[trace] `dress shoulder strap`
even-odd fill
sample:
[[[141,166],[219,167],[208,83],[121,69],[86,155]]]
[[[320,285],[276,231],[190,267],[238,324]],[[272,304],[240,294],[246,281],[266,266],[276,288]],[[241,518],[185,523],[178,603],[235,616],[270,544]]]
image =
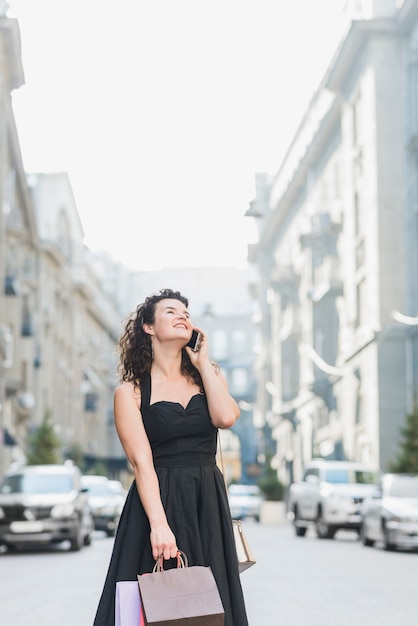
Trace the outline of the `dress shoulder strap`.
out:
[[[141,410],[143,406],[149,406],[150,402],[151,390],[151,378],[149,374],[142,378],[140,382],[141,398]]]

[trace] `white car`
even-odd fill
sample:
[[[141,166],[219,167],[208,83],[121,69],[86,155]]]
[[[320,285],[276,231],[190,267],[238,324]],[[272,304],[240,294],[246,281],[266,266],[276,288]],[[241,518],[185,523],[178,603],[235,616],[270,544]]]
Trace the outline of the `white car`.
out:
[[[332,539],[339,529],[350,530],[360,533],[362,503],[367,496],[374,492],[380,476],[380,472],[361,463],[356,462],[320,459],[313,459],[305,466],[302,480],[292,484],[289,490],[288,505],[289,515],[293,520],[296,536],[304,537],[309,526],[315,525],[318,538],[325,539]]]
[[[88,501],[93,514],[95,530],[103,531],[109,536],[114,536],[125,501],[126,497],[126,493],[119,481],[110,480],[105,476],[89,475],[85,475],[81,478],[83,487],[87,490]]]
[[[229,486],[228,493],[228,498],[232,519],[243,519],[251,517],[258,521],[260,520],[261,508],[264,498],[259,487],[255,485],[233,484]]]
[[[382,542],[385,550],[394,550],[400,548],[418,548],[418,475],[410,474],[388,474],[384,474],[379,485],[374,494],[364,501],[362,512],[361,535],[362,542],[366,546],[372,546],[377,542]]]

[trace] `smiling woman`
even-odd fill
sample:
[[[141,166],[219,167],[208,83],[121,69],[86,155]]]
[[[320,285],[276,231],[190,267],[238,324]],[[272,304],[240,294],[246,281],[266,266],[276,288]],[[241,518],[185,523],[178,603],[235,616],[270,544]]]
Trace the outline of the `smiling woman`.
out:
[[[225,612],[225,626],[248,626],[240,579],[236,548],[224,479],[216,463],[218,429],[231,427],[239,417],[238,405],[229,393],[226,380],[218,367],[209,360],[208,338],[203,328],[195,328],[188,313],[188,299],[178,291],[165,289],[145,299],[127,319],[120,341],[120,385],[115,392],[114,404],[115,424],[121,442],[135,475],[119,523],[112,556],[96,615],[95,626],[114,626],[116,581],[136,581],[138,575],[151,572],[156,561],[161,557],[166,561],[164,569],[175,568],[179,552],[185,553],[190,566],[203,566],[211,568],[217,584]],[[196,352],[188,344],[194,329],[202,336]]]

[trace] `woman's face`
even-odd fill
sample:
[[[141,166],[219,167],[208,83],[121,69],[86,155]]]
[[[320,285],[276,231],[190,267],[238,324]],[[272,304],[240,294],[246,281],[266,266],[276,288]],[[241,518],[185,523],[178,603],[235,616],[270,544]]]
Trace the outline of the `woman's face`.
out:
[[[181,340],[185,344],[189,341],[193,327],[187,308],[181,301],[169,298],[156,302],[154,321],[153,325],[144,324],[144,330],[156,338],[159,342]]]

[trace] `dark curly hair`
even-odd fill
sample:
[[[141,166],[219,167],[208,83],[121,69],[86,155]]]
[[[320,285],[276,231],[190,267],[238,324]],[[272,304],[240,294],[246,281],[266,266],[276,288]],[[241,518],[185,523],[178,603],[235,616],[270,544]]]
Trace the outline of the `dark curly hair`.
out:
[[[155,308],[157,303],[164,299],[173,299],[178,300],[188,307],[188,299],[179,292],[168,289],[161,289],[159,293],[146,297],[145,301],[137,306],[136,310],[128,317],[118,344],[118,351],[120,359],[118,370],[121,382],[132,382],[137,386],[143,377],[150,373],[152,361],[152,346],[150,337],[143,329],[143,324],[153,324],[155,320]],[[188,379],[198,385],[202,393],[204,393],[202,380],[198,370],[193,366],[185,349],[182,349],[181,371]]]

